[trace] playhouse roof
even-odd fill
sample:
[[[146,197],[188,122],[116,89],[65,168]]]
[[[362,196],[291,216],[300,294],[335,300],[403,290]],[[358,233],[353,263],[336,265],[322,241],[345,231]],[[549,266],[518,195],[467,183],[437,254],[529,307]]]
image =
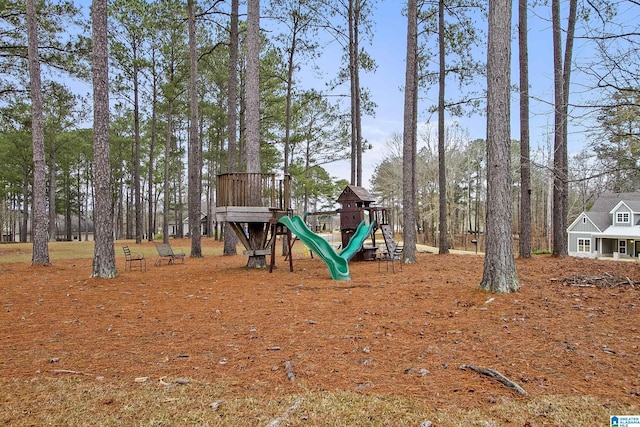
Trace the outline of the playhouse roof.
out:
[[[368,192],[365,188],[358,186],[352,185],[348,185],[343,191],[337,200],[340,203],[346,201],[352,201],[354,200],[360,202],[374,202],[375,200]]]

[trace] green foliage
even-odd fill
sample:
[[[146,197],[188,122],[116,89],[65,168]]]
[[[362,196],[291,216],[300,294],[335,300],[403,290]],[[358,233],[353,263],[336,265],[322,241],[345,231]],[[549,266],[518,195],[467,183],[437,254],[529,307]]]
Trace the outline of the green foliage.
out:
[[[640,156],[640,143],[637,138],[640,133],[640,96],[636,90],[618,91],[606,106],[603,106],[597,119],[600,124],[597,134],[598,138],[594,139],[592,147],[597,159],[610,174],[609,181],[605,187],[614,192],[624,192],[635,191],[640,185],[640,175],[637,160]]]
[[[292,107],[293,113],[293,121],[291,141],[291,156],[292,162],[299,162],[310,166],[327,164],[348,157],[349,137],[347,131],[348,127],[342,120],[342,116],[337,105],[331,103],[316,91],[306,91],[297,98]]]
[[[485,199],[486,161],[485,140],[471,140],[466,132],[458,125],[454,123],[446,128],[445,149],[447,184],[445,191],[448,210],[447,215],[452,230],[477,230],[482,228],[479,222],[483,214],[481,201]],[[437,137],[428,129],[420,134],[421,142],[416,158],[416,219],[421,228],[436,230],[439,216],[438,156]],[[377,165],[371,180],[373,196],[378,200],[380,205],[392,208],[398,213],[402,206],[402,134],[394,134],[387,142],[388,152],[384,159]]]
[[[553,253],[550,250],[542,249],[540,250],[533,251],[533,254],[536,255],[545,255]]]
[[[33,169],[32,143],[30,130],[31,122],[30,105],[19,101],[11,107],[0,109],[0,162],[2,166],[0,170],[0,191],[5,198],[22,194],[24,183],[29,180]]]
[[[481,85],[478,80],[484,76],[485,70],[485,65],[479,58],[478,51],[485,48],[486,36],[482,30],[477,27],[476,20],[485,13],[486,3],[475,0],[451,0],[445,2],[445,71],[447,79],[456,79],[460,88],[465,88],[465,95],[463,99],[445,100],[446,108],[452,115],[459,116],[463,115],[466,110],[470,112],[479,109],[479,101],[485,96],[481,92]],[[438,24],[438,1],[431,1],[426,3],[420,12],[419,22],[422,46],[419,50],[419,85],[426,91],[436,88],[439,77],[439,62],[437,56],[439,43]],[[437,111],[437,105],[429,106],[429,111],[433,112]]]
[[[2,168],[0,168],[0,189],[5,195],[21,193],[25,177],[25,174],[30,175],[32,168],[32,155],[31,136],[30,132],[22,131],[0,132],[0,159],[2,159]]]
[[[336,196],[337,187],[329,173],[322,166],[315,166],[305,169],[301,164],[293,163],[290,168],[290,172],[292,179],[292,199],[298,208],[298,211],[316,211],[329,209],[333,209]]]
[[[79,20],[79,10],[72,1],[59,1],[53,2],[49,0],[37,3],[38,22],[39,54],[41,65],[45,71],[61,72],[76,76],[86,75],[87,64],[85,55],[89,41],[82,29],[83,24]],[[19,0],[3,0],[0,4],[0,21],[2,25],[2,38],[0,38],[0,105],[6,105],[17,97],[24,96],[28,87],[27,37],[24,2]]]
[[[62,213],[68,206],[76,213],[79,208],[78,203],[89,195],[84,194],[84,188],[83,183],[91,179],[91,162],[93,158],[92,139],[92,131],[87,129],[61,132],[56,138],[60,148],[57,158],[57,169],[56,179],[60,181],[62,185],[58,186],[56,201],[56,208],[57,212]]]

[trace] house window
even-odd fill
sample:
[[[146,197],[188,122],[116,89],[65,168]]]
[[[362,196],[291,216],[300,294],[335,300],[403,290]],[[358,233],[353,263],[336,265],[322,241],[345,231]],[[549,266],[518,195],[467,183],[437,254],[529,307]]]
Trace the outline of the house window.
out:
[[[630,216],[629,212],[618,212],[616,215],[616,222],[619,223],[629,223],[630,221]]]
[[[620,240],[619,243],[619,253],[622,254],[626,254],[626,240]]]
[[[583,252],[590,253],[591,251],[591,239],[579,238],[578,241],[578,252]]]
[[[583,217],[582,220],[583,224],[587,223],[586,222],[586,217]]]

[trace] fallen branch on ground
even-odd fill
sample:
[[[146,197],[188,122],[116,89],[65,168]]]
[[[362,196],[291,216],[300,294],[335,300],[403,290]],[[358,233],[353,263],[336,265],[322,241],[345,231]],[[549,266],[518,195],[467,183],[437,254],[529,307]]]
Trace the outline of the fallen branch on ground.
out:
[[[300,406],[303,400],[303,396],[299,396],[295,403],[290,407],[280,416],[273,420],[268,423],[265,427],[275,427],[277,426],[287,418],[294,411]]]
[[[528,394],[523,388],[497,371],[487,368],[477,367],[473,365],[463,365],[459,368],[463,370],[469,369],[484,375],[497,379],[501,383],[512,389],[520,394],[524,395]]]
[[[558,279],[550,279],[553,281],[560,281],[569,286],[582,287],[614,288],[620,286],[628,286],[634,289],[640,282],[634,281],[628,277],[624,277],[616,276],[610,273],[605,273],[602,275],[574,275],[560,280]]]
[[[62,374],[62,373],[78,375],[83,375],[90,376],[91,374],[80,371],[69,370],[61,369],[57,369],[59,370],[55,370],[51,371],[54,373],[58,373]]]
[[[295,374],[293,367],[293,363],[290,361],[286,361],[285,364],[285,369],[287,377],[290,381],[294,381],[296,377]]]

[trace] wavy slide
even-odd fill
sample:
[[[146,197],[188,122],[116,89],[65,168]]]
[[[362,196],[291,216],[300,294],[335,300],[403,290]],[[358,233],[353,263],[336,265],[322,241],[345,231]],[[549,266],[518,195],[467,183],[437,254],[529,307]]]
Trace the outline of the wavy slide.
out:
[[[318,255],[326,264],[333,280],[350,280],[348,262],[361,248],[364,241],[371,232],[375,223],[374,221],[367,225],[362,221],[349,241],[348,245],[338,254],[328,242],[323,237],[313,233],[299,216],[292,217],[284,216],[277,221],[284,225],[296,235],[310,250]]]

